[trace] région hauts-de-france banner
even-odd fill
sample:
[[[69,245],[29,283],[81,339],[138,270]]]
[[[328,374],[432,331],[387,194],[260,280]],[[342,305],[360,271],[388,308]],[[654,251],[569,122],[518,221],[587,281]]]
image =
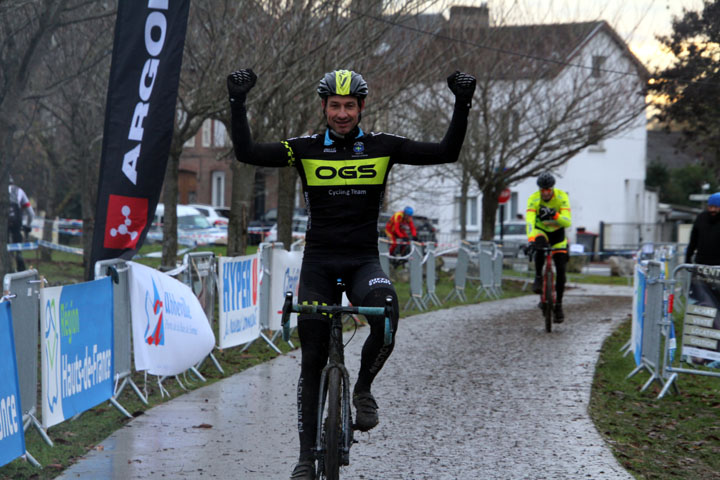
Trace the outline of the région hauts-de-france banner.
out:
[[[259,337],[260,333],[259,304],[259,291],[260,259],[258,254],[231,258],[225,257],[219,257],[219,281],[218,285],[219,297],[219,348],[227,348],[247,343]]]
[[[140,248],[150,227],[163,183],[173,130],[178,87],[190,0],[138,0],[118,2],[118,8],[108,89],[94,232],[91,256],[92,265],[98,260],[121,257],[129,259]]]
[[[205,313],[197,298],[189,287],[176,279],[164,273],[134,262],[127,262],[130,268],[129,283],[135,367],[139,371],[145,370],[154,375],[168,376],[180,374],[202,360],[211,352],[215,344],[215,338]]]
[[[40,289],[41,321],[42,423],[44,428],[48,428],[91,408],[111,398],[113,391],[113,298],[111,278],[107,277],[103,279],[67,286]]]
[[[10,303],[3,301],[0,305],[0,467],[25,453],[24,432],[22,418],[19,388]]]

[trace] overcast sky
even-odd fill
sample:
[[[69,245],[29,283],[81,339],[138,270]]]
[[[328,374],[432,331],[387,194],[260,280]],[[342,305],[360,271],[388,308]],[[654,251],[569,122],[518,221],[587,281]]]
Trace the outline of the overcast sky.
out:
[[[673,16],[681,15],[683,7],[692,10],[700,10],[703,4],[702,0],[487,0],[493,22],[500,16],[504,18],[500,23],[545,23],[602,20],[606,20],[628,43],[631,49],[645,65],[651,69],[667,62],[661,51],[661,47],[654,36],[669,34],[672,30],[671,24]],[[486,1],[473,1],[451,0],[449,5],[480,5]]]

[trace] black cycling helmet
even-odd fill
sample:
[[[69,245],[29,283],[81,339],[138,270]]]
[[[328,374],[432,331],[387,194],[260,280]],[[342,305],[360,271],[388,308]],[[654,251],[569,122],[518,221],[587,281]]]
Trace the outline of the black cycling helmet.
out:
[[[360,74],[353,71],[343,70],[338,70],[325,73],[318,86],[317,91],[322,100],[332,95],[347,95],[354,96],[361,100],[365,99],[368,93],[368,87],[366,82]]]
[[[537,184],[539,188],[543,189],[547,189],[552,188],[555,184],[555,178],[550,172],[545,172],[538,176],[537,180]]]

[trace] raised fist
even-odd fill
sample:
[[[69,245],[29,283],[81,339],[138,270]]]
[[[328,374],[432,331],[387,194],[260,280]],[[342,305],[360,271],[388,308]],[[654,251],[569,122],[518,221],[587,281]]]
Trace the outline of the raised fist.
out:
[[[256,74],[250,69],[243,69],[232,72],[227,78],[227,86],[230,99],[231,102],[244,102],[247,94],[253,87],[255,85],[257,78]]]
[[[447,78],[448,86],[455,96],[458,102],[462,102],[469,103],[472,99],[476,86],[476,79],[471,75],[457,71],[456,71]]]

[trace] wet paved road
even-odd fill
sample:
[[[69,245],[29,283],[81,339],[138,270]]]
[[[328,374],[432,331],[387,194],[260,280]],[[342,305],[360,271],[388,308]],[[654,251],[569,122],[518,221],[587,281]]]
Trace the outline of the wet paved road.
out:
[[[418,315],[402,320],[396,350],[372,388],[380,405],[381,424],[369,434],[361,434],[351,453],[351,465],[343,470],[343,478],[381,480],[480,479],[632,479],[616,461],[588,418],[587,409],[594,366],[603,339],[630,311],[629,287],[585,287],[568,290],[565,302],[567,321],[548,335],[544,330],[534,295]],[[299,357],[292,353],[153,408],[101,443],[105,450],[93,452],[64,473],[60,479],[94,478],[111,479],[287,479],[296,458],[297,443],[294,388],[299,370]],[[361,342],[357,337],[348,346],[348,366],[356,373]]]

